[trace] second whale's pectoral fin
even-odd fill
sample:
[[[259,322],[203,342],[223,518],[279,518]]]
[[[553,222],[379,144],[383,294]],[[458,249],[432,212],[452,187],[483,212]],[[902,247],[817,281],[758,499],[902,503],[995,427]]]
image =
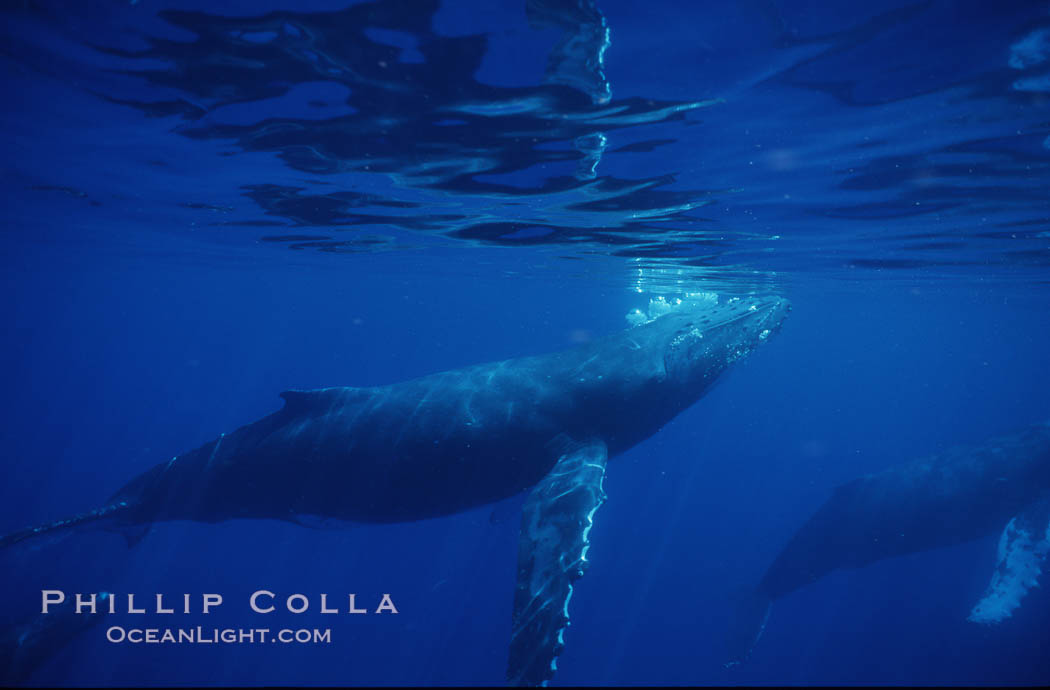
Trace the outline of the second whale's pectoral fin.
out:
[[[517,685],[543,685],[552,677],[556,667],[556,658],[563,649],[563,633],[569,622],[568,606],[573,590],[573,582],[583,575],[588,563],[589,534],[595,513],[605,500],[603,484],[607,459],[607,447],[601,441],[571,446],[560,457],[553,469],[534,487],[523,508],[519,545],[517,580],[514,600],[513,621],[507,676],[508,682]]]
[[[969,621],[988,624],[1001,622],[1010,617],[1030,588],[1037,586],[1043,565],[1050,553],[1050,498],[1038,501],[1008,523],[999,540],[997,565],[985,594],[970,612]]]

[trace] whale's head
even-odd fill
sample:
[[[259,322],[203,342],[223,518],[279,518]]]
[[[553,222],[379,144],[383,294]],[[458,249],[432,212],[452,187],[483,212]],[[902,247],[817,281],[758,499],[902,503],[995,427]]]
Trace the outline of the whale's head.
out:
[[[784,298],[774,296],[757,298],[732,298],[713,303],[707,302],[691,306],[684,303],[681,308],[658,318],[652,325],[660,327],[665,371],[668,381],[692,387],[712,383],[725,368],[748,354],[777,332],[790,309],[790,302]]]

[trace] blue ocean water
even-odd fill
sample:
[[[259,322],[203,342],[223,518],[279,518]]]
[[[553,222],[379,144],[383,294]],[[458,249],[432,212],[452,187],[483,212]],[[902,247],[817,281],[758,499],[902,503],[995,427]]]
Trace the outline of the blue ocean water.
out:
[[[591,538],[590,569],[576,588],[555,684],[1048,684],[1048,582],[1031,590],[1011,619],[990,627],[965,620],[996,567],[997,535],[836,572],[779,600],[749,662],[727,669],[724,637],[736,592],[752,584],[834,488],[858,476],[1050,419],[1050,5],[1044,2],[875,2],[860,4],[782,0],[706,3],[567,0],[376,0],[372,2],[24,2],[2,7],[3,247],[0,351],[8,384],[0,435],[6,478],[0,485],[0,534],[94,508],[135,474],[278,409],[284,389],[379,385],[467,365],[569,348],[626,327],[627,312],[690,293],[786,295],[794,306],[780,333],[732,368],[706,396],[649,439],[612,461]],[[273,520],[159,524],[134,549],[104,530],[0,553],[4,618],[14,620],[38,610],[40,591],[224,594],[219,612],[176,616],[178,625],[256,626],[244,602],[257,589],[373,602],[391,592],[398,615],[273,614],[266,625],[332,628],[330,645],[139,645],[107,643],[104,622],[57,648],[28,681],[40,685],[429,685],[501,683],[506,672],[520,502],[410,524],[300,526]]]

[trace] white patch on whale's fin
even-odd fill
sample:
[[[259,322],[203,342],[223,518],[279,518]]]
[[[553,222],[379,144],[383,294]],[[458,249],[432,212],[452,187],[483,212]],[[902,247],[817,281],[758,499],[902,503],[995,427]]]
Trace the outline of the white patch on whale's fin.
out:
[[[998,563],[988,588],[982,598],[973,608],[968,618],[972,622],[989,624],[998,623],[1010,617],[1030,588],[1038,586],[1038,579],[1050,549],[1050,498],[1035,504],[1009,521],[1000,538],[998,548]]]
[[[524,504],[519,541],[518,566],[507,677],[509,683],[517,685],[545,685],[556,669],[556,658],[564,648],[563,633],[569,622],[568,606],[573,590],[573,582],[580,578],[588,565],[589,534],[595,513],[605,500],[603,485],[608,450],[602,441],[572,446],[564,451],[551,471],[533,489]]]

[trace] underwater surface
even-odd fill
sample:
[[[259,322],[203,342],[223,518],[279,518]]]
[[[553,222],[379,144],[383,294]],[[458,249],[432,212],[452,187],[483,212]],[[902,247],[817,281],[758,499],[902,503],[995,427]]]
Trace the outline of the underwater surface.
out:
[[[1026,594],[1012,614],[992,623],[967,620],[1001,563],[1003,518],[982,531],[830,573],[777,598],[750,658],[732,666],[726,639],[740,600],[836,488],[861,477],[1050,421],[1050,2],[949,1],[837,3],[826,0],[743,0],[731,3],[605,0],[140,1],[59,2],[21,0],[0,7],[2,251],[0,255],[0,353],[6,381],[1,430],[0,535],[92,510],[138,474],[280,409],[282,390],[384,385],[470,365],[590,346],[681,300],[788,298],[792,307],[779,332],[729,367],[703,397],[609,463],[586,554],[591,567],[573,590],[553,685],[918,684],[1045,685],[1050,683],[1049,533],[1033,532]],[[376,524],[308,518],[157,522],[147,534],[84,529],[0,549],[0,618],[8,651],[34,645],[32,669],[14,682],[35,685],[402,685],[501,684],[506,676],[524,494],[443,517]],[[107,641],[110,626],[330,629],[330,642],[297,644],[156,644]],[[93,627],[78,619],[63,638],[16,638],[41,610],[41,591],[135,593],[150,613],[115,612]],[[254,591],[273,591],[278,610],[256,615],[246,604]],[[191,593],[192,613],[156,614],[155,593],[178,606]],[[989,505],[998,475],[975,491],[974,516]],[[291,593],[307,595],[311,609],[295,615],[282,606]],[[221,593],[223,606],[203,615],[202,594]],[[373,614],[346,614],[348,592]],[[923,524],[946,525],[961,512],[956,508]],[[398,613],[373,613],[388,593]],[[341,613],[319,613],[323,592]]]

